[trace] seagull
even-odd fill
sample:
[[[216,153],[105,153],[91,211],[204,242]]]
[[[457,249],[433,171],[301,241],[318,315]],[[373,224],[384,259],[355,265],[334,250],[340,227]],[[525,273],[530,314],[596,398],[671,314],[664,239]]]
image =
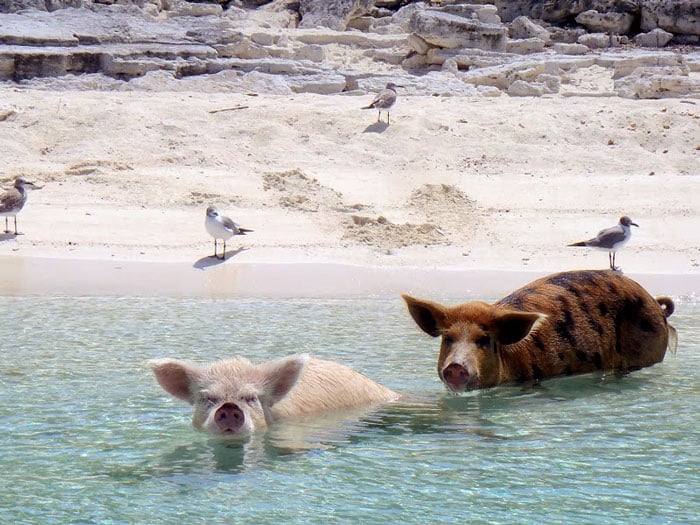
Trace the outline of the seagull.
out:
[[[615,257],[616,251],[622,248],[631,238],[631,226],[638,226],[638,224],[634,223],[630,217],[626,216],[622,216],[617,225],[600,231],[595,238],[584,241],[574,243],[567,246],[582,246],[595,248],[601,250],[608,251],[610,268],[615,271],[620,271],[620,268],[615,266]]]
[[[244,235],[252,230],[241,227],[228,217],[222,216],[218,208],[214,206],[209,206],[206,211],[205,227],[207,231],[214,239],[215,245],[215,249],[213,257],[218,259],[225,260],[226,248],[226,241],[235,235]],[[218,239],[223,239],[223,253],[221,257],[217,256]]]
[[[24,177],[18,177],[14,182],[14,187],[0,195],[0,216],[5,216],[5,228],[4,233],[11,233],[8,226],[8,217],[14,217],[14,231],[15,235],[20,235],[17,230],[17,214],[21,211],[25,204],[27,199],[27,192],[25,187],[36,188],[35,184],[26,180]]]
[[[386,86],[373,100],[368,106],[361,108],[364,109],[378,109],[378,123],[381,119],[381,112],[384,110],[387,114],[387,126],[389,123],[389,111],[396,101],[397,97],[396,89],[397,85],[390,81]]]

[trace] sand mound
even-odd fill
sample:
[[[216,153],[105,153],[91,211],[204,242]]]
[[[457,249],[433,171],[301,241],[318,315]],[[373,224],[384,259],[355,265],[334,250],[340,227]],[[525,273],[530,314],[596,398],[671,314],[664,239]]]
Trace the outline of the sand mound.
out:
[[[375,219],[369,217],[353,215],[347,224],[343,239],[357,243],[372,246],[384,251],[415,245],[428,245],[445,244],[447,240],[441,230],[436,225],[428,223],[418,224],[409,223],[397,224],[392,223],[381,215]]]
[[[319,183],[317,179],[307,176],[299,168],[287,171],[275,173],[267,173],[263,175],[263,189],[274,193],[277,197],[279,206],[297,211],[308,212],[315,212],[331,210],[338,210],[343,208],[342,195],[336,191]]]

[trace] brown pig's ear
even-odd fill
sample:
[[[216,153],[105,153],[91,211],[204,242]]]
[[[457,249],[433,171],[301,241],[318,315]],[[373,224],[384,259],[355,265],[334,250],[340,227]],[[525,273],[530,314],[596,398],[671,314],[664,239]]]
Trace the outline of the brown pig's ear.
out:
[[[445,314],[445,307],[437,303],[414,298],[404,293],[402,297],[406,303],[410,314],[419,327],[425,332],[431,336],[436,337],[440,335],[440,329],[444,326]]]
[[[507,345],[514,344],[525,338],[529,334],[537,329],[540,323],[544,321],[547,315],[535,312],[523,312],[507,310],[500,310],[495,313],[493,321],[493,332],[496,339],[501,345]]]
[[[202,374],[202,369],[196,365],[173,359],[160,359],[156,360],[152,360],[148,363],[161,387],[167,392],[175,397],[186,401],[192,404],[193,400],[191,386]]]
[[[271,405],[278,402],[288,394],[296,384],[300,377],[309,359],[308,354],[300,354],[261,365],[264,379],[264,394]]]

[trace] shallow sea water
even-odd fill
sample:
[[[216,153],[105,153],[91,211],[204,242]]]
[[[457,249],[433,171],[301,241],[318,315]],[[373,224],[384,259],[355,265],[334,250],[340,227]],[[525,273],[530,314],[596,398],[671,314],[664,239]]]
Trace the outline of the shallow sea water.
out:
[[[679,335],[678,356],[668,355],[662,364],[621,377],[599,374],[549,380],[537,388],[502,387],[460,396],[448,395],[436,376],[437,342],[418,331],[399,298],[335,300],[228,300],[2,297],[0,392],[1,447],[0,514],[1,523],[513,523],[696,523],[700,521],[700,304],[680,301],[671,320]],[[173,357],[205,362],[239,354],[259,361],[300,352],[339,361],[406,395],[402,401],[363,413],[276,425],[242,445],[216,441],[192,429],[190,408],[161,391],[145,364],[150,358]]]

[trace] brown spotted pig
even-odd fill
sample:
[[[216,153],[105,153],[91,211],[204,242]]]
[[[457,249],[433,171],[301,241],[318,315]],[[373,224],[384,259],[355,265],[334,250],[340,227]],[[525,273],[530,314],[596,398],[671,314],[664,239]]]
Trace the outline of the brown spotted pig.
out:
[[[668,297],[652,298],[638,283],[615,271],[576,271],[554,274],[532,282],[492,305],[476,301],[450,307],[404,295],[410,314],[421,329],[433,337],[442,336],[437,373],[449,389],[455,392],[491,387],[495,385],[603,370],[627,371],[649,366],[662,361],[668,345],[675,351],[675,330],[665,320],[674,311],[674,302]]]
[[[149,363],[158,382],[168,393],[193,405],[194,409],[193,424],[196,428],[217,435],[232,437],[243,437],[278,420],[298,418],[325,411],[374,405],[398,399],[398,394],[374,382],[353,370],[334,362],[310,358],[305,354],[255,365],[246,359],[236,358],[216,362],[206,367],[173,359],[154,360]]]

